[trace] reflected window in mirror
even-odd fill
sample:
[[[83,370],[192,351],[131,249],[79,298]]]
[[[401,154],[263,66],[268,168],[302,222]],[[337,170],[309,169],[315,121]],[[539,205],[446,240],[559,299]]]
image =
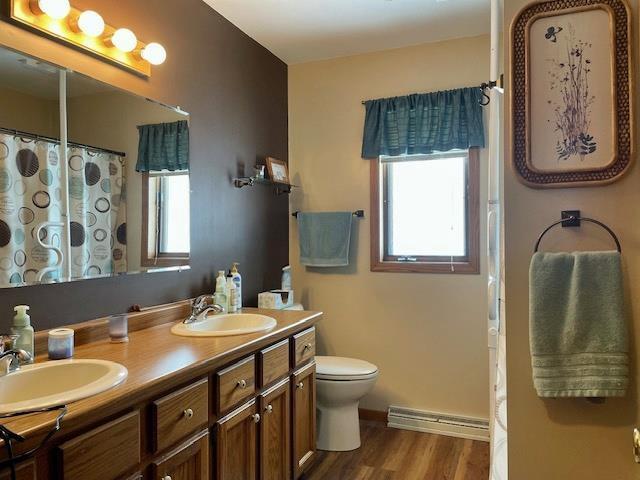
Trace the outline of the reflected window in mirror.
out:
[[[143,172],[143,205],[142,220],[147,232],[143,232],[143,239],[141,265],[147,267],[159,267],[187,265],[189,261],[190,247],[190,219],[188,214],[190,207],[190,192],[189,173],[186,169],[177,171]]]

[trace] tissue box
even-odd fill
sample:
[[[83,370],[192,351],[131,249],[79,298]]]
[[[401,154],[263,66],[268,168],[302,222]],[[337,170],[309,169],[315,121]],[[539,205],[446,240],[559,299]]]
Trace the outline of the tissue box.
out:
[[[258,307],[266,309],[276,309],[280,310],[291,306],[294,302],[294,294],[293,290],[271,290],[273,291],[259,293],[258,298]]]

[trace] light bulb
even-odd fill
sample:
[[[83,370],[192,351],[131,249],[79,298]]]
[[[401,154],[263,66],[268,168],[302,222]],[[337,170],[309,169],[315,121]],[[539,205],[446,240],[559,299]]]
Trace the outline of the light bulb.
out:
[[[136,48],[137,44],[137,39],[135,35],[131,30],[124,28],[120,28],[114,32],[113,36],[111,40],[114,46],[123,52],[127,53],[132,51]]]
[[[165,62],[167,54],[165,48],[161,44],[154,42],[147,44],[141,53],[142,58],[148,62],[153,65],[159,65]]]
[[[54,19],[59,20],[64,18],[70,14],[71,6],[69,0],[38,0],[38,8],[45,14]]]
[[[102,35],[104,31],[105,27],[105,23],[102,17],[98,13],[94,11],[89,10],[83,12],[78,19],[78,28],[85,34],[91,37],[98,37]]]

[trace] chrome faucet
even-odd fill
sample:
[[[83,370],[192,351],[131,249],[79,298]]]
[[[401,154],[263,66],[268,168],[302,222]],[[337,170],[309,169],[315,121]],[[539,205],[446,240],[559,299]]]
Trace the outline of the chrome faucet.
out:
[[[0,377],[7,375],[18,370],[19,370],[21,362],[27,362],[32,360],[32,356],[27,352],[23,350],[13,348],[14,343],[18,336],[14,335],[0,334]]]
[[[182,322],[188,324],[192,323],[198,320],[199,316],[208,311],[212,311],[216,314],[224,313],[224,308],[218,304],[214,303],[214,296],[209,294],[199,296],[192,302],[192,309],[191,313],[189,317]]]

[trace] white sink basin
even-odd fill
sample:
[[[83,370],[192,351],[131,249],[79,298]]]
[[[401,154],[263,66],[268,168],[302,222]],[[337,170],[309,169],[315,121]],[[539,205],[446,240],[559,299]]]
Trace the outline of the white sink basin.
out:
[[[82,359],[69,359],[22,366],[21,369],[0,378],[0,414],[11,413],[34,409],[44,408],[61,404],[66,404],[101,393],[121,383],[126,379],[128,372],[124,366],[110,361]]]
[[[268,316],[257,314],[211,314],[203,316],[196,321],[189,324],[179,323],[172,327],[171,333],[182,336],[210,337],[240,335],[266,331],[276,326],[276,320]]]

